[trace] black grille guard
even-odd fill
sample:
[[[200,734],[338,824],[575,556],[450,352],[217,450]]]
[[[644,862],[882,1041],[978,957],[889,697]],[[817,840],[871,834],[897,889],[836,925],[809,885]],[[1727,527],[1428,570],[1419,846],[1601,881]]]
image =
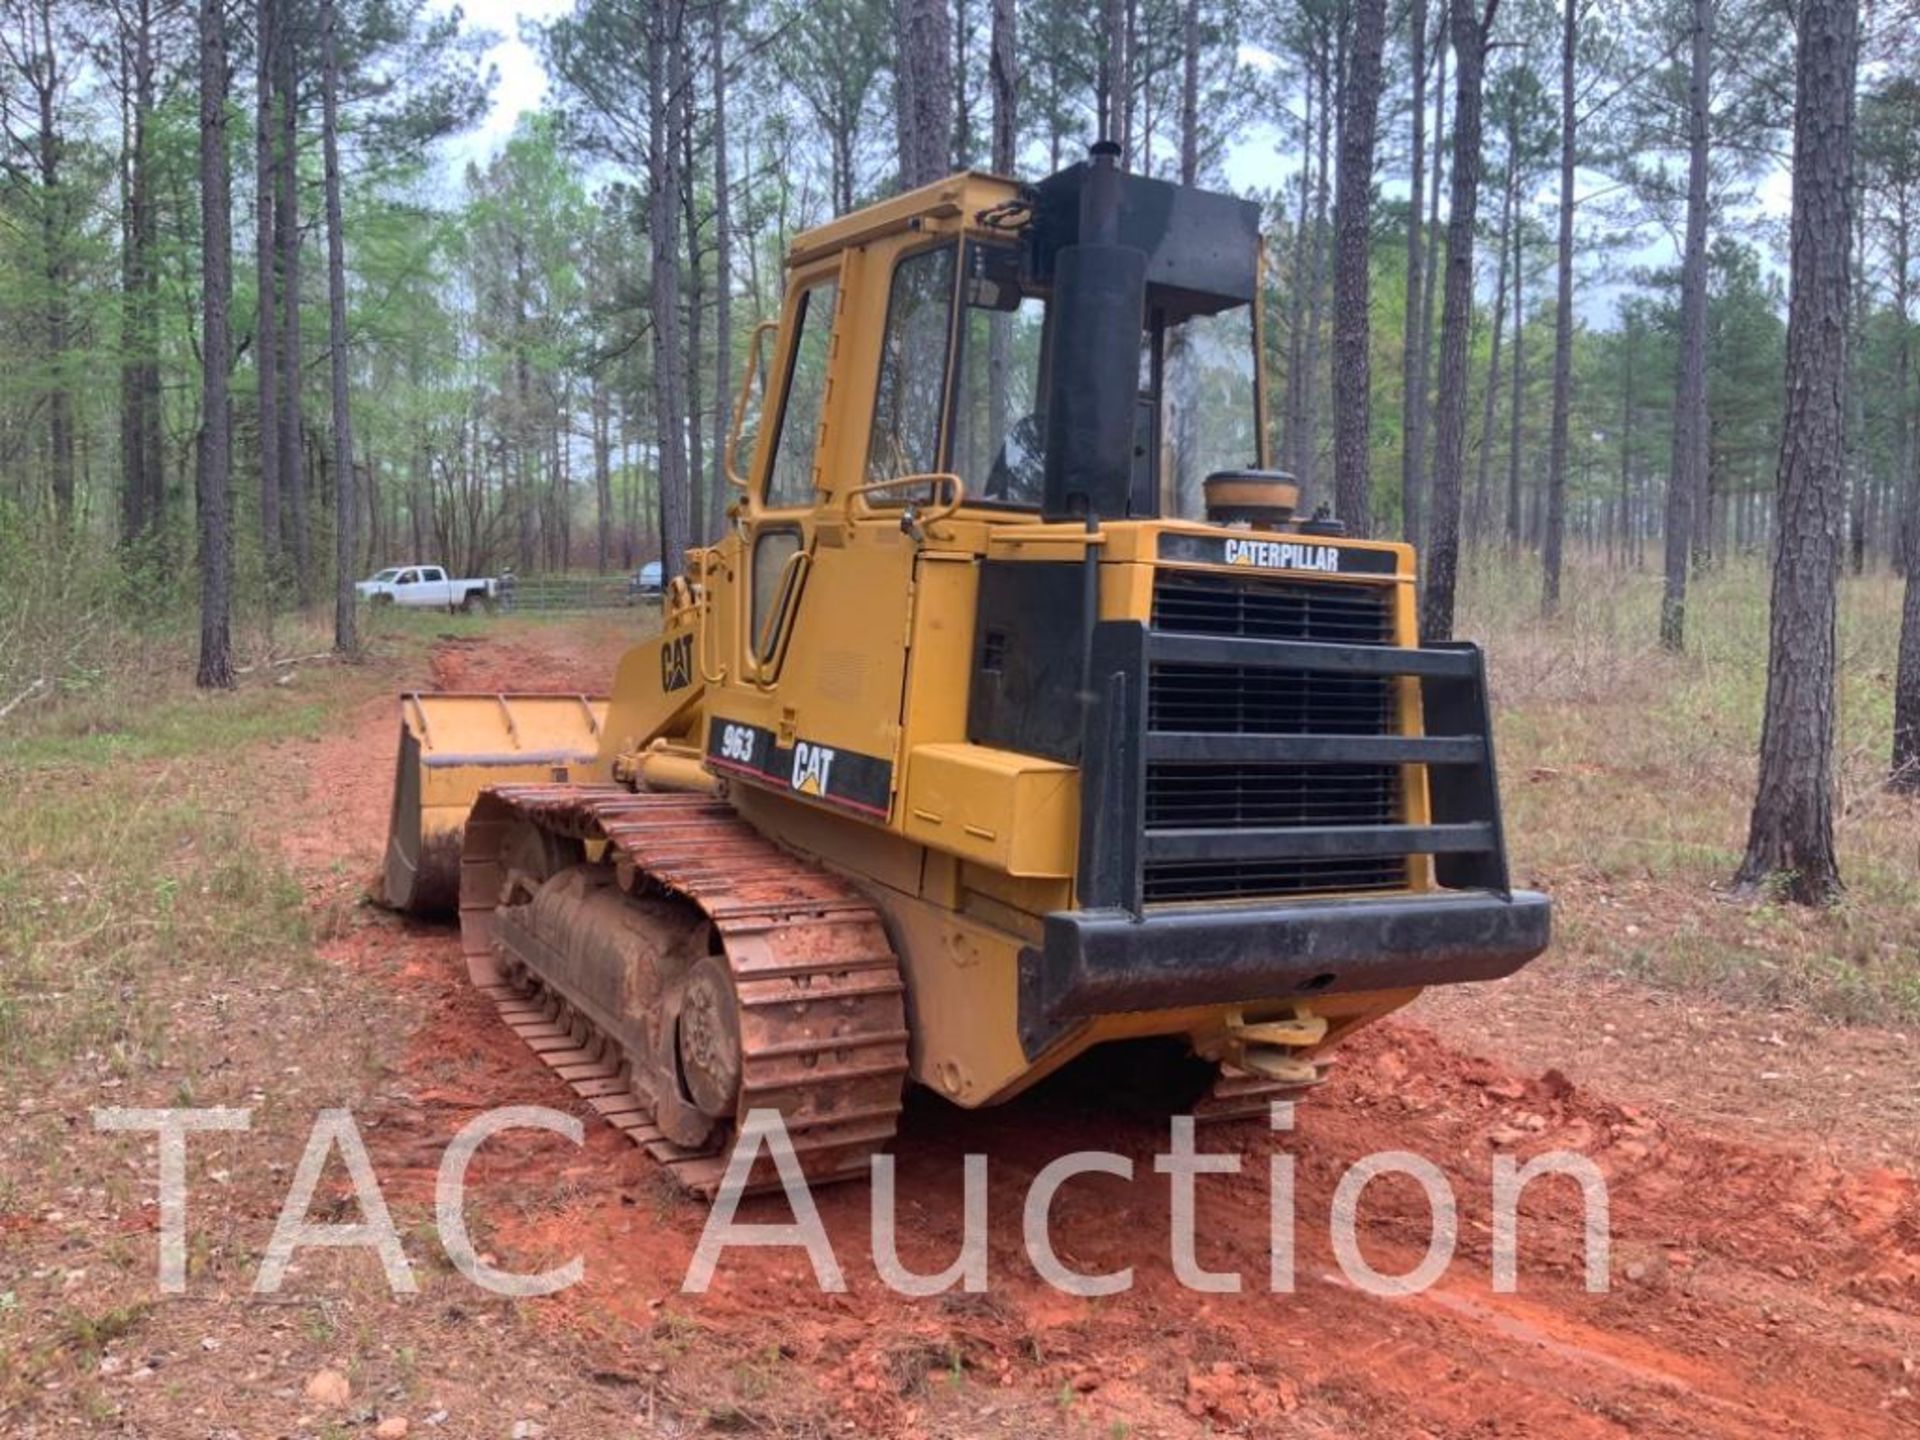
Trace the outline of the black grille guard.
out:
[[[1547,947],[1550,903],[1540,894],[1511,891],[1501,822],[1483,654],[1467,642],[1406,647],[1160,632],[1133,621],[1096,625],[1082,772],[1078,909],[1046,917],[1044,943],[1022,954],[1020,1010],[1023,1041],[1032,1055],[1080,1017],[1104,1013],[1490,979],[1510,974]],[[1144,823],[1146,760],[1176,757],[1199,760],[1281,759],[1306,764],[1409,763],[1427,766],[1428,822],[1297,827],[1267,826],[1149,830]],[[1152,665],[1163,662],[1332,674],[1419,678],[1424,735],[1257,735],[1156,732],[1149,729],[1147,695]],[[1415,855],[1431,855],[1440,890],[1353,898],[1310,898],[1148,907],[1143,900],[1143,870],[1148,860]]]
[[[1470,642],[1404,647],[1165,633],[1131,622],[1105,622],[1095,627],[1087,741],[1083,749],[1078,903],[1085,909],[1142,911],[1142,865],[1153,859],[1247,860],[1277,857],[1431,854],[1443,888],[1509,892],[1482,652]],[[1427,767],[1430,817],[1426,824],[1147,829],[1144,822],[1145,765],[1149,757],[1206,760],[1281,760],[1307,764],[1417,763]],[[1253,735],[1150,731],[1146,691],[1155,662],[1368,676],[1412,676],[1421,679],[1424,735]]]

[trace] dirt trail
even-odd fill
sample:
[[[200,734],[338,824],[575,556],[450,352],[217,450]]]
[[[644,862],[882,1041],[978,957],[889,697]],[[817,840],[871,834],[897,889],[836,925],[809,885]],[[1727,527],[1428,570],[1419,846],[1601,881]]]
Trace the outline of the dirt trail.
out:
[[[1204,1134],[1201,1148],[1242,1155],[1241,1173],[1199,1180],[1199,1264],[1243,1275],[1241,1294],[1197,1294],[1178,1283],[1168,1257],[1168,1184],[1151,1165],[1166,1143],[1165,1120],[1100,1112],[1058,1085],[999,1110],[969,1115],[916,1095],[896,1147],[903,1262],[936,1272],[952,1261],[963,1237],[962,1155],[990,1157],[989,1292],[912,1301],[891,1293],[873,1272],[866,1187],[823,1191],[820,1207],[851,1288],[821,1295],[798,1251],[732,1251],[708,1296],[679,1292],[706,1210],[672,1192],[610,1127],[591,1126],[584,1151],[542,1135],[490,1148],[478,1169],[493,1246],[525,1269],[581,1255],[587,1281],[534,1309],[540,1322],[604,1366],[657,1376],[662,1393],[702,1404],[717,1366],[750,1422],[837,1425],[875,1435],[1078,1434],[1432,1436],[1875,1436],[1920,1433],[1920,1188],[1908,1171],[1836,1160],[1820,1137],[1771,1120],[1746,1128],[1693,1107],[1676,1055],[1652,1070],[1674,1088],[1623,1104],[1539,1066],[1541,1055],[1583,1056],[1598,1009],[1563,975],[1521,1054],[1487,1035],[1472,1054],[1414,1020],[1383,1023],[1344,1051],[1333,1081],[1300,1111],[1291,1137],[1249,1123]],[[375,1161],[425,1188],[444,1139],[481,1108],[507,1103],[578,1104],[467,989],[454,935],[375,917],[333,951],[378,977],[418,1020],[402,1072],[407,1096],[379,1126]],[[1459,1249],[1441,1284],[1417,1299],[1376,1299],[1343,1279],[1328,1234],[1335,1188],[1356,1159],[1379,1150],[1409,1150],[1436,1164],[1459,1201]],[[296,857],[320,890],[369,871],[383,839],[394,712],[382,704],[312,751]],[[1609,1293],[1587,1293],[1577,1188],[1564,1178],[1538,1181],[1521,1203],[1519,1293],[1492,1293],[1490,1175],[1495,1154],[1588,1156],[1610,1183],[1612,1256]],[[1135,1179],[1083,1175],[1059,1194],[1052,1231],[1061,1259],[1085,1273],[1136,1266],[1131,1293],[1096,1301],[1063,1296],[1036,1277],[1021,1242],[1020,1206],[1030,1180],[1053,1157],[1088,1147],[1132,1158]],[[432,673],[447,688],[598,688],[612,661],[556,633],[440,649]],[[1408,1179],[1388,1176],[1368,1187],[1360,1214],[1360,1250],[1383,1273],[1412,1270],[1427,1244],[1427,1199]],[[1295,1293],[1269,1292],[1269,1156],[1286,1152],[1297,1164]],[[519,1194],[531,1165],[562,1178],[555,1198],[535,1206]],[[755,1201],[743,1219],[784,1221],[785,1205]],[[1684,1032],[1638,1042],[1684,1047]]]

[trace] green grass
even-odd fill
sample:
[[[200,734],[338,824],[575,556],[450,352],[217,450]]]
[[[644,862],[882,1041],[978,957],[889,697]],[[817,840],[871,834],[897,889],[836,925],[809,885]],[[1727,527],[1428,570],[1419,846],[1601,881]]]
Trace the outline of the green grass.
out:
[[[19,797],[0,839],[0,1047],[8,1083],[91,1054],[119,1074],[183,1058],[170,1053],[196,1038],[176,1021],[172,1006],[218,988],[243,983],[250,968],[270,959],[298,962],[311,951],[303,892],[279,857],[259,851],[237,789],[186,773],[179,765],[66,781],[11,773]]]
[[[1882,788],[1891,745],[1892,681],[1900,602],[1899,583],[1883,575],[1848,581],[1842,586],[1836,757],[1836,831],[1847,895],[1824,911],[1736,900],[1727,889],[1744,847],[1764,705],[1768,623],[1767,572],[1755,561],[1736,562],[1691,586],[1686,654],[1669,656],[1656,646],[1659,577],[1578,565],[1570,571],[1563,615],[1551,624],[1538,618],[1537,567],[1530,559],[1510,566],[1487,558],[1469,581],[1460,632],[1487,644],[1491,661],[1507,829],[1518,876],[1559,892],[1559,956],[1647,982],[1705,991],[1747,1004],[1803,1004],[1835,1020],[1905,1022],[1920,1016],[1920,867],[1915,864],[1920,808]]]
[[[320,739],[333,719],[359,701],[397,689],[408,666],[437,642],[519,635],[586,623],[580,615],[518,614],[509,617],[391,610],[361,613],[362,658],[343,664],[330,657],[330,631],[316,624],[284,622],[273,649],[281,661],[242,654],[236,658],[245,669],[230,692],[201,692],[192,687],[193,653],[188,639],[153,640],[128,649],[121,666],[64,684],[54,701],[25,707],[0,728],[0,779],[19,769],[147,763],[220,753],[275,739]],[[653,610],[603,612],[604,616],[651,617]]]
[[[308,965],[330,917],[310,910],[299,883],[279,851],[261,843],[278,785],[304,783],[304,775],[275,757],[279,743],[319,741],[344,724],[355,709],[420,676],[425,651],[442,639],[537,637],[560,625],[602,622],[542,616],[487,617],[398,612],[367,617],[361,660],[303,659],[292,665],[255,664],[233,691],[206,693],[193,688],[191,640],[130,654],[126,668],[15,714],[0,732],[0,792],[8,796],[6,825],[0,827],[0,1096],[27,1079],[78,1061],[124,1073],[185,1060],[200,1042],[190,1018],[208,1015],[205,998],[257,974]],[[320,625],[284,622],[276,644],[279,654],[322,656],[329,636]]]
[[[398,658],[417,651],[423,639],[401,634],[378,642],[369,664],[303,666],[290,684],[277,684],[263,668],[231,692],[204,694],[191,687],[191,654],[175,649],[170,662],[133,665],[113,683],[62,694],[57,703],[19,716],[0,742],[0,788],[10,799],[0,835],[0,1096],[70,1066],[122,1075],[191,1062],[197,1047],[216,1043],[218,996],[259,972],[313,964],[311,926],[302,888],[279,852],[261,847],[258,813],[285,779],[271,760],[271,741],[319,738],[362,700],[392,688]]]
[[[283,738],[319,739],[333,708],[323,700],[289,690],[263,687],[228,695],[202,696],[166,701],[137,714],[122,713],[117,720],[82,712],[0,747],[0,770],[74,766],[101,767],[167,761]]]

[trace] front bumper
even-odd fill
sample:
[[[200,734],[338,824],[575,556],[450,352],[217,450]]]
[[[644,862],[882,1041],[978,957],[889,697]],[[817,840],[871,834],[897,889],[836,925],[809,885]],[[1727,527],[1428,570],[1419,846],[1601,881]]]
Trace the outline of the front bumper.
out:
[[[1550,902],[1541,893],[1520,891],[1427,893],[1256,906],[1172,908],[1136,915],[1120,908],[1067,911],[1047,915],[1042,947],[1025,950],[1021,963],[1020,1019],[1023,1044],[1031,1057],[1076,1020],[1103,1014],[1255,1002],[1497,979],[1512,974],[1546,949],[1550,934]]]

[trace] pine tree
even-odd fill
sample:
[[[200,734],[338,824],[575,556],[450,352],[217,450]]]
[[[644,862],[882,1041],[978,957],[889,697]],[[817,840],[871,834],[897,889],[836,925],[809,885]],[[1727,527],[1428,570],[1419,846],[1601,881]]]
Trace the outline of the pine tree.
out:
[[[1710,93],[1716,0],[1692,0],[1690,12],[1690,63],[1688,84],[1689,154],[1685,233],[1682,258],[1681,347],[1675,395],[1665,537],[1665,577],[1659,633],[1663,647],[1678,652],[1683,646],[1688,575],[1707,477],[1707,374],[1706,339],[1708,198],[1710,154]]]
[[[904,190],[937,181],[949,173],[953,107],[952,20],[945,0],[895,0],[897,17],[896,80],[900,183]]]
[[[197,447],[196,493],[200,572],[200,644],[196,684],[205,689],[232,688],[234,680],[231,640],[232,574],[231,477],[231,421],[229,398],[231,269],[230,168],[227,125],[227,44],[224,0],[199,0],[199,174],[201,194],[202,308],[202,415]]]
[[[1779,463],[1767,689],[1757,784],[1746,853],[1735,880],[1749,889],[1776,882],[1786,897],[1805,904],[1826,903],[1841,892],[1832,821],[1837,596],[1844,503],[1848,309],[1850,303],[1858,11],[1850,0],[1802,0],[1797,17],[1791,264],[1786,425]]]
[[[1336,510],[1350,533],[1363,537],[1372,533],[1370,450],[1371,440],[1370,288],[1372,175],[1385,29],[1385,0],[1357,0],[1351,15],[1346,68],[1342,84],[1335,230],[1333,374],[1335,424],[1334,447]]]
[[[1438,388],[1432,522],[1428,548],[1427,586],[1422,601],[1421,636],[1429,642],[1452,638],[1460,542],[1460,508],[1467,397],[1467,346],[1473,291],[1473,236],[1479,185],[1482,136],[1482,82],[1488,40],[1499,0],[1486,0],[1482,9],[1472,0],[1449,0],[1452,48],[1456,59],[1456,93]]]
[[[1571,411],[1573,335],[1573,262],[1577,115],[1575,64],[1577,56],[1580,0],[1562,0],[1562,24],[1560,83],[1560,162],[1557,235],[1555,344],[1543,563],[1542,611],[1551,617],[1560,604]]]
[[[336,543],[334,649],[349,656],[357,652],[355,570],[359,522],[349,402],[345,257],[339,147],[339,73],[338,10],[336,0],[321,0],[323,121],[322,128],[329,311],[330,411],[334,474]]]

